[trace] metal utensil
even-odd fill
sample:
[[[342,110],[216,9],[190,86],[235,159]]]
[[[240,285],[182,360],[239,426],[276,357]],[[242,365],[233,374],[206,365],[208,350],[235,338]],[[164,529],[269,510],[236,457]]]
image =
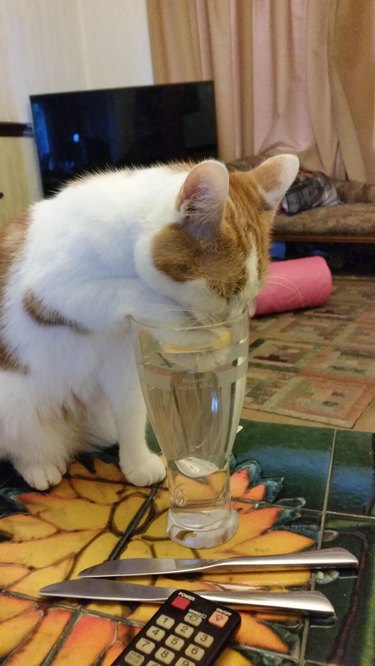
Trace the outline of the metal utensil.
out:
[[[133,558],[109,561],[84,569],[79,573],[79,577],[107,577],[154,575],[173,575],[191,573],[199,573],[204,571],[211,570],[215,573],[243,572],[250,571],[308,569],[337,568],[358,568],[358,560],[354,555],[344,548],[333,548],[314,551],[307,551],[283,555],[252,557],[238,557],[226,559],[187,559],[181,558],[177,559],[167,558]]]
[[[219,603],[234,604],[240,608],[262,610],[278,612],[283,611],[321,616],[329,616],[334,614],[334,609],[330,601],[320,592],[311,592],[307,591],[278,593],[261,592],[208,590],[193,590],[205,598]],[[159,603],[165,601],[176,589],[155,586],[126,583],[111,580],[90,578],[71,580],[49,585],[40,590],[41,595],[91,599],[151,603]]]

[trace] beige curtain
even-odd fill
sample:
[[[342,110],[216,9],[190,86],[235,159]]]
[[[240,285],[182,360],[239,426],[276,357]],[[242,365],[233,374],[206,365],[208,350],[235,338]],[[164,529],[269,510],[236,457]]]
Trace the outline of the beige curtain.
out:
[[[330,62],[333,100],[336,125],[339,138],[339,143],[346,169],[349,178],[375,183],[375,0],[336,0],[332,2],[331,21]]]
[[[251,3],[247,0],[148,0],[147,5],[155,83],[163,83],[214,79],[215,88],[220,155],[224,160],[253,152],[252,124],[248,121],[252,116],[252,54]]]
[[[147,0],[147,4],[155,82],[172,82],[213,78],[215,82],[220,157],[225,160],[254,154],[271,154],[288,151],[298,154],[304,167],[322,170],[331,175],[375,182],[374,111],[375,0],[238,0]]]

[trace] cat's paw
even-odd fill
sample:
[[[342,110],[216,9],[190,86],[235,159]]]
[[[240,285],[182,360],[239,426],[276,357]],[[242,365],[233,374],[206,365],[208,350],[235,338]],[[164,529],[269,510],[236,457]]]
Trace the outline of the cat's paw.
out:
[[[160,456],[152,453],[150,453],[148,457],[131,470],[127,470],[126,467],[122,466],[126,479],[135,486],[148,486],[163,480],[166,475],[166,470],[164,465]]]
[[[39,465],[32,465],[21,467],[17,465],[17,469],[27,483],[32,487],[40,491],[47,490],[49,487],[57,485],[61,480],[66,471],[66,465],[62,463],[58,465],[52,464],[47,464],[43,466]]]

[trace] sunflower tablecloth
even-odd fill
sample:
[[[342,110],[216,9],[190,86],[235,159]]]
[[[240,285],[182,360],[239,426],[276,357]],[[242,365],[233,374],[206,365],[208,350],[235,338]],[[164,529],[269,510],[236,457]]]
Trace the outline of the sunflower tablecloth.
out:
[[[66,476],[58,486],[45,493],[33,491],[6,465],[1,466],[0,572],[0,663],[9,666],[109,666],[155,610],[155,606],[108,602],[81,602],[65,599],[42,598],[38,592],[42,586],[77,576],[80,570],[108,559],[135,557],[201,557],[208,558],[289,553],[317,547],[344,545],[360,557],[360,573],[329,571],[312,574],[308,571],[219,574],[209,573],[177,579],[158,576],[132,581],[187,589],[220,588],[239,582],[249,588],[277,591],[315,587],[329,596],[336,609],[337,619],[311,622],[296,615],[241,611],[242,621],[239,631],[218,662],[224,666],[285,666],[295,664],[347,664],[351,666],[370,665],[374,656],[372,641],[374,598],[369,582],[375,522],[373,508],[367,506],[371,495],[372,438],[366,432],[351,443],[360,453],[345,458],[345,437],[329,429],[304,429],[242,422],[243,430],[238,434],[232,460],[231,489],[234,508],[238,511],[239,529],[229,542],[217,548],[194,551],[172,543],[166,536],[167,492],[165,485],[139,489],[127,484],[118,466],[116,449],[73,462]],[[362,490],[355,489],[356,496],[341,502],[340,493],[345,491],[344,477],[355,467],[357,476],[359,465]],[[357,625],[360,629],[355,641],[352,632]],[[346,489],[351,491],[354,483],[350,480]]]

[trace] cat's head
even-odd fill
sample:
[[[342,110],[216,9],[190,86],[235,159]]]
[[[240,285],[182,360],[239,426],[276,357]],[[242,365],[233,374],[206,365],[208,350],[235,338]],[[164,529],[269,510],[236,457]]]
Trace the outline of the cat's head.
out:
[[[202,323],[217,321],[239,314],[257,295],[265,278],[267,270],[272,222],[279,203],[296,176],[299,165],[298,158],[292,155],[280,155],[268,159],[256,168],[248,172],[229,172],[221,162],[210,160],[202,162],[188,170],[175,199],[176,217],[171,221],[167,220],[154,234],[150,242],[149,268],[141,272],[151,286],[175,301],[194,319]]]

